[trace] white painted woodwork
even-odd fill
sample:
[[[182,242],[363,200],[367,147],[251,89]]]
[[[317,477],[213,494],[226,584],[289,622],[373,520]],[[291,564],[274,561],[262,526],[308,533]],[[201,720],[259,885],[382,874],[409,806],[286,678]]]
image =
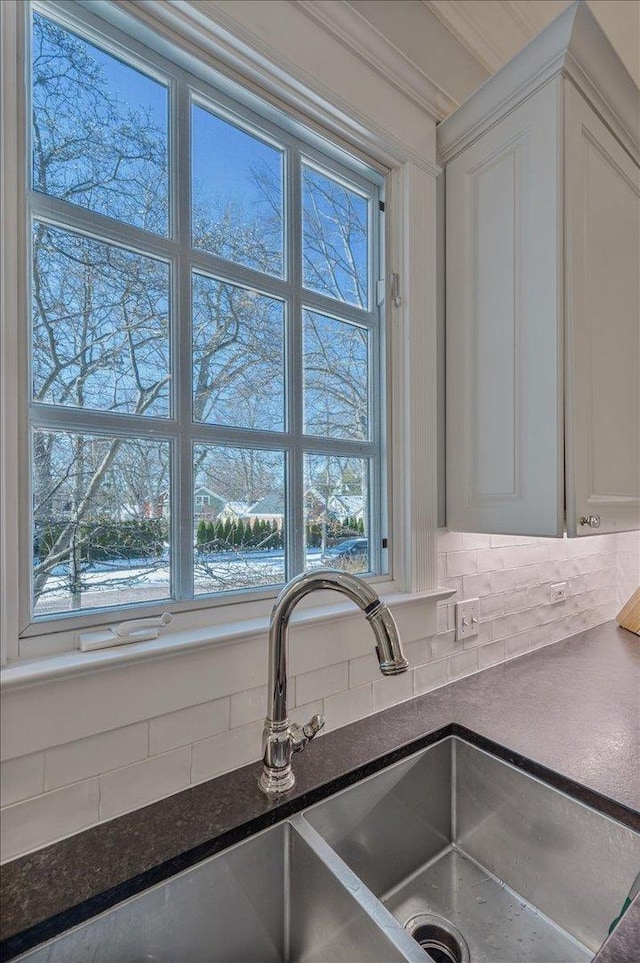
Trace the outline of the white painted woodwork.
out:
[[[572,6],[437,129],[441,160],[446,163],[447,329],[447,525],[455,530],[523,535],[562,535],[565,523],[569,536],[640,529],[640,218],[638,162],[640,139],[640,93],[585,4]],[[582,517],[600,516],[599,528],[578,524]]]
[[[553,535],[562,534],[562,448],[558,441],[562,427],[561,340],[559,333],[559,252],[556,240],[559,222],[559,83],[553,80],[449,163],[446,173],[447,244],[447,524],[452,530]]]
[[[566,306],[568,411],[567,416],[567,527],[569,534],[590,535],[593,529],[578,523],[581,516],[600,515],[600,532],[613,532],[640,527],[640,169],[571,84],[565,81],[565,187],[567,302]]]

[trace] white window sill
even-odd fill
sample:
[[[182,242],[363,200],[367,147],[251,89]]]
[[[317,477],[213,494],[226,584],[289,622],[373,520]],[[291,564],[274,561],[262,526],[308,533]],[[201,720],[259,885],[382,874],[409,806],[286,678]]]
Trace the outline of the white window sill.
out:
[[[0,687],[3,691],[91,673],[136,662],[159,659],[196,649],[221,645],[267,635],[270,617],[262,616],[257,618],[211,627],[189,629],[165,633],[157,639],[88,652],[75,651],[11,664],[3,668],[0,674]],[[292,625],[318,624],[338,621],[352,616],[358,611],[351,602],[342,601],[335,604],[301,610],[292,619]],[[393,610],[404,605],[422,601],[438,602],[455,594],[453,589],[440,588],[421,592],[386,594],[381,597]]]

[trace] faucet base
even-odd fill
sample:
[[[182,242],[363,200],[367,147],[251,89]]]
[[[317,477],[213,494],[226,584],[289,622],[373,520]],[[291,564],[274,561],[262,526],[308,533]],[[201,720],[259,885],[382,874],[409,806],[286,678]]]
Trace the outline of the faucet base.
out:
[[[295,776],[290,765],[282,769],[272,769],[265,766],[258,782],[259,788],[263,793],[270,797],[279,796],[291,790],[295,783]]]

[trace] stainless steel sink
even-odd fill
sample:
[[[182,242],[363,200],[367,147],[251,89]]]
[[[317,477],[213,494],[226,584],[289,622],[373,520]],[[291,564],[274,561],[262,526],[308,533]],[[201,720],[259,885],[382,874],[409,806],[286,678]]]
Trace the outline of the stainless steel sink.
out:
[[[19,958],[30,963],[263,963],[305,961],[320,963],[390,963],[401,960],[415,963],[439,963],[584,963],[591,960],[618,914],[640,866],[640,835],[507,763],[459,739],[449,738],[417,753],[296,816],[185,871]]]
[[[146,960],[167,963],[254,963],[356,961],[403,961],[406,957],[292,825],[286,822],[201,863],[85,923],[20,958],[31,963],[141,963]]]
[[[457,738],[447,739],[338,794],[308,811],[304,817],[402,924],[424,913],[452,923],[466,941],[472,963],[520,963],[580,963],[591,959],[607,935],[640,868],[640,835],[507,763]],[[440,959],[450,960],[443,949]]]

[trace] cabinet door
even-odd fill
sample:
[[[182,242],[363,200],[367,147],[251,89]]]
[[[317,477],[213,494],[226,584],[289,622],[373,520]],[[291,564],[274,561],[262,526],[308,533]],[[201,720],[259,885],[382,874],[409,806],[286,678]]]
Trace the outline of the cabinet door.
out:
[[[457,156],[446,168],[447,270],[446,299],[447,353],[447,525],[453,530],[512,534],[561,536],[564,520],[561,259],[561,198],[560,102],[563,81],[557,78],[538,91]]]
[[[640,528],[640,169],[567,80],[565,98],[566,310],[567,332],[567,533],[583,535]],[[582,518],[600,518],[599,529],[579,522]]]

